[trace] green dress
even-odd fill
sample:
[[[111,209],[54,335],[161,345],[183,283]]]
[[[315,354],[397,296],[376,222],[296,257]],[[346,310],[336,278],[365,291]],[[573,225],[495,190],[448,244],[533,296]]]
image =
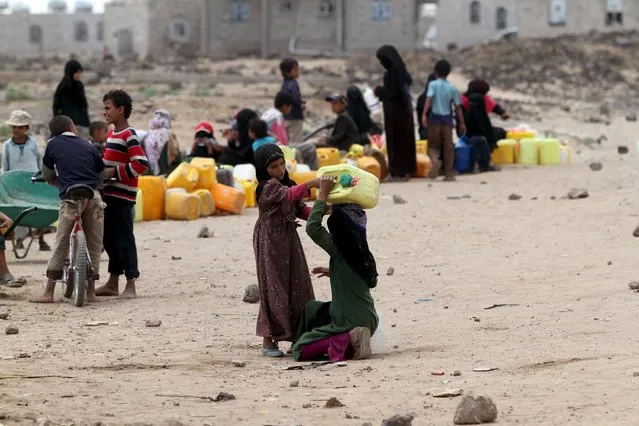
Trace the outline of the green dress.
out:
[[[332,302],[325,303],[316,301],[308,302],[305,306],[292,350],[295,360],[299,360],[303,347],[308,344],[349,331],[357,327],[368,327],[373,335],[379,323],[370,289],[367,284],[348,264],[335,245],[331,235],[322,225],[322,219],[329,207],[325,202],[319,200],[315,202],[307,222],[306,230],[311,239],[330,255],[330,276],[332,296]]]

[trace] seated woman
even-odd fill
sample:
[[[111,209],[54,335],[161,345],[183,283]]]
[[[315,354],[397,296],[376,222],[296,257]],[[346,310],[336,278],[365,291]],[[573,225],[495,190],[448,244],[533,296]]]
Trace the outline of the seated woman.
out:
[[[328,357],[331,362],[338,362],[348,359],[365,359],[371,356],[370,337],[377,329],[378,319],[370,289],[376,287],[378,274],[374,257],[369,250],[366,235],[366,214],[360,206],[350,204],[333,206],[328,221],[329,233],[322,225],[323,216],[331,210],[327,202],[328,195],[334,186],[334,181],[329,176],[321,179],[319,195],[308,218],[306,230],[311,239],[330,255],[330,268],[315,268],[312,273],[322,276],[329,276],[331,282],[332,302],[324,302],[313,301],[306,304],[292,349],[296,361],[310,361]]]
[[[464,115],[464,119],[467,131],[466,136],[468,140],[468,144],[472,147],[472,160],[473,170],[478,168],[479,173],[498,170],[490,164],[491,158],[491,153],[495,148],[497,143],[491,122],[486,111],[486,107],[484,101],[485,97],[477,92],[469,96],[468,107]]]
[[[467,111],[469,107],[469,96],[475,93],[482,95],[484,98],[485,109],[488,114],[493,113],[498,114],[504,121],[510,118],[509,114],[491,97],[487,94],[490,90],[490,86],[484,79],[475,79],[470,82],[466,93],[461,96],[462,107],[464,111]],[[493,127],[493,131],[496,140],[506,139],[506,130],[500,127]]]
[[[204,121],[198,124],[195,128],[195,134],[193,143],[191,149],[190,156],[193,158],[199,157],[208,158],[212,158],[218,161],[221,155],[224,150],[223,146],[218,144],[214,136],[214,126],[209,122]]]
[[[254,164],[254,157],[252,147],[252,141],[249,135],[249,124],[251,120],[259,117],[255,111],[248,109],[242,109],[235,117],[231,134],[234,136],[229,141],[218,161],[221,164],[233,166],[241,164]]]
[[[378,135],[382,133],[381,128],[372,120],[370,110],[368,107],[361,91],[357,86],[352,86],[347,89],[347,113],[354,121],[360,133],[361,145],[370,145],[370,135]]]

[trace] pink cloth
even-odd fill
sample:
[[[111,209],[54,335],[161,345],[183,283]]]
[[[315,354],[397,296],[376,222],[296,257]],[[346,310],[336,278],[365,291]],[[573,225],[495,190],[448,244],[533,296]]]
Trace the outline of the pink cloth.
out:
[[[496,101],[489,96],[485,94],[484,99],[487,113],[491,113],[494,109],[497,104]],[[468,96],[462,95],[461,100],[462,106],[464,110],[468,110],[469,104]]]
[[[303,210],[302,211],[299,215],[298,217],[303,220],[307,221],[309,217],[312,210],[313,209],[309,206],[304,206]]]
[[[288,140],[288,136],[285,123],[285,119],[283,115],[280,111],[275,108],[270,108],[262,114],[261,119],[266,122],[268,127],[269,131],[279,144],[287,146],[289,144]]]
[[[287,193],[287,197],[288,201],[298,201],[303,200],[310,197],[310,191],[308,186],[305,182],[304,184],[297,185],[288,189]]]
[[[353,354],[350,345],[350,337],[348,331],[340,334],[333,336],[308,344],[302,348],[300,356],[300,361],[311,361],[320,359],[328,355],[329,360],[334,363],[344,361],[351,358]]]

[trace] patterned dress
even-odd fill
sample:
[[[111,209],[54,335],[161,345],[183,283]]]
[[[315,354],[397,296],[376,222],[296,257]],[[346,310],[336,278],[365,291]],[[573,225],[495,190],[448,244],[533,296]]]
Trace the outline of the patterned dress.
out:
[[[305,184],[290,188],[283,185],[276,179],[271,179],[264,187],[258,201],[259,217],[255,226],[253,241],[261,300],[257,323],[257,336],[270,337],[276,341],[292,341],[295,336],[301,314],[307,302],[315,299],[308,267],[297,229],[300,225],[296,221],[297,217],[306,219],[311,210],[300,200],[308,196],[309,190]]]

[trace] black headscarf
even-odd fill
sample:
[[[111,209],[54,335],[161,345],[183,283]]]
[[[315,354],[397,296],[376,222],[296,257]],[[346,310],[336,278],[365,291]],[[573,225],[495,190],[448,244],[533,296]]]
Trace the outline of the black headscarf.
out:
[[[350,86],[347,91],[348,106],[347,109],[348,114],[354,121],[360,133],[366,133],[371,131],[371,124],[370,111],[359,88],[355,86]]]
[[[236,165],[241,164],[255,163],[252,147],[253,142],[249,135],[249,124],[251,120],[259,117],[255,111],[248,109],[243,109],[237,114],[235,118],[238,134],[238,140],[230,140],[220,160],[222,164]]]
[[[85,94],[83,83],[80,81],[76,81],[73,76],[78,72],[84,71],[82,65],[76,60],[70,60],[65,64],[64,76],[60,82],[57,91],[63,90],[66,96],[74,102],[78,107],[83,108],[89,107]]]
[[[284,155],[280,147],[275,144],[264,144],[255,153],[256,176],[258,180],[258,185],[256,189],[256,200],[259,200],[260,195],[264,187],[267,183],[272,178],[268,172],[268,168],[271,163],[279,159],[285,159]],[[285,186],[292,187],[297,184],[289,177],[288,171],[286,171],[284,176],[280,183]]]
[[[494,147],[496,143],[493,128],[485,106],[484,95],[480,93],[473,93],[468,96],[469,102],[469,106],[464,118],[467,129],[467,134],[470,136],[482,136],[486,138],[490,147]]]
[[[405,86],[412,86],[413,80],[410,74],[407,70],[404,62],[401,56],[395,47],[390,45],[385,45],[378,49],[376,56],[382,65],[387,71],[384,80],[385,85],[389,86],[393,84],[397,84],[401,87]]]
[[[367,284],[370,289],[376,287],[378,274],[376,267],[376,261],[369,249],[366,236],[366,213],[360,206],[353,204],[347,204],[343,205],[333,205],[332,212],[327,221],[328,228],[332,236],[333,241],[348,264]]]
[[[470,82],[469,83],[467,91],[465,94],[467,97],[474,93],[478,93],[485,96],[490,90],[490,86],[485,80],[481,79],[475,79]]]

